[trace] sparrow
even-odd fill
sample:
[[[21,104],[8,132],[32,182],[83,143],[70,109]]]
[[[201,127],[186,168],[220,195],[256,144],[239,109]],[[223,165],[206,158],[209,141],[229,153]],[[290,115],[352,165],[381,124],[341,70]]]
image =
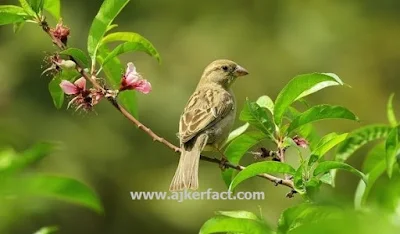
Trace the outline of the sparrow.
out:
[[[227,161],[221,152],[220,148],[227,138],[235,120],[236,112],[236,106],[235,97],[232,91],[231,87],[237,78],[248,74],[247,70],[231,60],[220,59],[212,62],[206,67],[194,92],[189,99],[180,118],[178,135],[180,142],[181,153],[179,163],[174,176],[170,185],[170,191],[178,191],[186,189],[190,189],[194,190],[198,189],[198,174],[200,155],[203,150],[216,150],[221,153],[223,160]]]

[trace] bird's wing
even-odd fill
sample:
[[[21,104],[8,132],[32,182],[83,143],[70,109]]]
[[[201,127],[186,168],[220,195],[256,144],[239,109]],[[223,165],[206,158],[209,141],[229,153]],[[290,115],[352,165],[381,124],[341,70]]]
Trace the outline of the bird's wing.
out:
[[[180,140],[182,144],[187,142],[199,133],[207,129],[212,126],[221,119],[225,117],[233,108],[234,103],[232,95],[228,92],[224,90],[216,89],[211,89],[207,88],[207,89],[198,90],[191,96],[185,108],[180,120],[179,129],[179,134]]]

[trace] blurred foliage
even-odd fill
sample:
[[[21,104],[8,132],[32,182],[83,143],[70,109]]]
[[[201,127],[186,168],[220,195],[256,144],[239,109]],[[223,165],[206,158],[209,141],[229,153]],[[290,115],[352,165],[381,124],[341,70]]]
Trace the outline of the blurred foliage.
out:
[[[251,75],[238,82],[234,88],[240,109],[244,105],[245,97],[254,100],[265,93],[274,98],[293,75],[317,71],[334,72],[354,88],[332,88],[307,98],[309,103],[331,103],[345,106],[357,114],[363,124],[387,122],[384,114],[387,96],[399,87],[400,35],[399,2],[394,0],[376,1],[266,1],[262,0],[242,1],[227,1],[140,0],[131,2],[116,20],[120,30],[138,32],[152,42],[164,59],[160,66],[150,57],[138,54],[122,56],[123,64],[132,60],[143,75],[153,83],[152,95],[138,97],[140,120],[166,138],[177,142],[175,134],[180,113],[196,84],[204,66],[214,59],[227,58],[237,61],[248,69]],[[257,205],[263,206],[262,215],[268,224],[276,224],[282,211],[300,202],[300,195],[293,199],[284,199],[287,189],[275,186],[258,179],[248,181],[239,188],[247,190],[266,191],[266,199],[261,205],[259,201],[186,201],[182,203],[171,201],[130,201],[129,191],[165,191],[176,167],[177,159],[175,154],[146,136],[134,127],[107,104],[100,105],[96,113],[84,113],[54,109],[48,90],[49,77],[41,77],[44,55],[54,50],[48,37],[34,25],[26,24],[16,36],[12,32],[12,27],[0,27],[0,146],[13,148],[20,152],[36,142],[49,139],[64,142],[63,149],[55,152],[53,157],[46,158],[32,168],[33,172],[58,173],[84,181],[94,187],[103,202],[106,215],[100,216],[85,209],[39,198],[31,198],[3,204],[6,215],[0,213],[0,233],[32,233],[40,227],[56,224],[60,229],[59,233],[130,233],[135,230],[145,233],[194,233],[217,210],[247,210],[257,212]],[[69,0],[62,2],[63,21],[72,29],[69,44],[85,49],[90,25],[102,2]],[[352,226],[354,232],[368,233],[377,230],[390,233],[392,226],[379,214],[363,216],[361,221],[349,210],[348,217],[334,224],[321,222],[315,226],[305,226],[298,229],[321,233],[321,228],[336,234],[341,226]],[[339,172],[335,188],[322,187],[320,199],[351,205],[357,182],[356,177],[343,178]],[[218,192],[226,189],[216,166],[201,162],[200,176],[201,190],[211,187]],[[377,180],[377,187],[371,191],[371,199],[389,209],[395,207],[386,196],[397,196],[399,191],[385,193],[397,179],[395,173],[390,181],[384,177]],[[333,125],[329,121],[324,124],[316,124],[318,133],[322,135],[332,131],[345,132],[358,128],[361,124],[342,121]],[[367,147],[356,152],[348,162],[358,168],[368,151]],[[298,163],[297,151],[287,151],[288,163]],[[17,4],[17,0],[1,0],[0,4]],[[251,160],[246,155],[243,160]],[[365,222],[375,224],[366,226]]]

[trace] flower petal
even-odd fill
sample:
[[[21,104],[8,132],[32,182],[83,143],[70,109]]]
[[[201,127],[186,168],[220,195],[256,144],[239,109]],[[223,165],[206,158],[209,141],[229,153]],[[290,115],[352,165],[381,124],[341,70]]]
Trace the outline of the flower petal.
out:
[[[136,70],[136,68],[132,62],[129,62],[127,65],[127,67],[125,75],[127,77],[128,75],[133,73],[133,74],[137,73]]]
[[[134,89],[145,94],[147,94],[152,91],[151,83],[146,80],[140,80],[134,85]]]
[[[64,93],[68,95],[78,94],[79,92],[79,90],[76,85],[67,80],[62,80],[60,84],[60,86]]]
[[[127,86],[132,85],[140,79],[140,75],[137,73],[136,68],[133,63],[132,64],[131,62],[127,64],[127,69],[125,74],[123,78]]]
[[[86,90],[86,79],[83,77],[80,78],[74,82],[74,85],[78,88],[82,90]]]

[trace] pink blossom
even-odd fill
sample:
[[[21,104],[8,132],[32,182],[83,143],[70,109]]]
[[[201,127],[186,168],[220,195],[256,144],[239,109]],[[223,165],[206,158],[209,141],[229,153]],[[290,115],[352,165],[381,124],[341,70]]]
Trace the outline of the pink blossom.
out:
[[[78,94],[84,90],[86,89],[86,79],[83,77],[81,77],[73,83],[67,80],[62,80],[60,84],[60,86],[64,93],[68,95],[74,95]]]
[[[127,68],[125,73],[123,77],[122,76],[120,91],[127,90],[136,90],[145,94],[149,93],[151,90],[151,84],[147,80],[143,79],[141,75],[136,71],[136,68],[133,63],[132,64],[131,62],[127,64]]]
[[[72,105],[76,107],[76,110],[82,108],[85,110],[91,110],[94,105],[98,104],[98,103],[104,95],[103,94],[103,93],[97,90],[92,88],[88,90],[86,88],[86,80],[83,76],[73,83],[69,81],[65,80],[62,80],[60,84],[61,89],[62,89],[65,94],[73,96],[71,100],[68,104],[68,108]]]

